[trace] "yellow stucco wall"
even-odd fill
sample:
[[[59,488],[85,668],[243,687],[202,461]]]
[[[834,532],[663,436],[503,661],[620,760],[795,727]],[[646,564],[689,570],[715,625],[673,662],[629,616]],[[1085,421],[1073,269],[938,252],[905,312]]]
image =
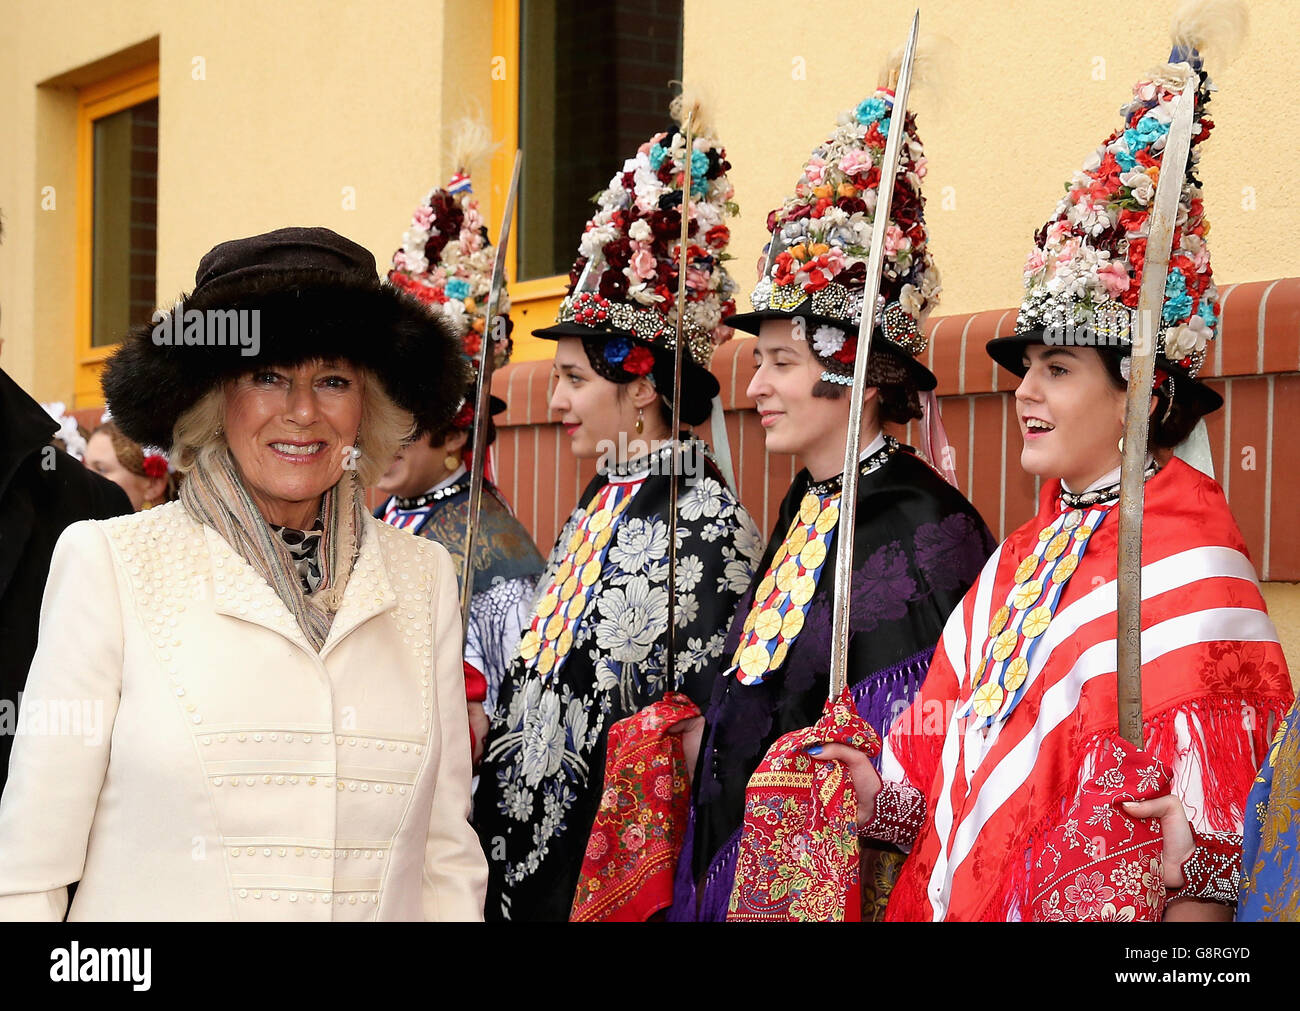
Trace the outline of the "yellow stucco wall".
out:
[[[214,242],[288,224],[324,224],[360,241],[385,264],[420,197],[451,172],[445,141],[453,118],[492,110],[493,13],[511,6],[486,0],[415,0],[397,10],[346,0],[97,0],[0,0],[0,206],[8,235],[0,248],[0,365],[39,398],[73,400],[76,88],[153,56],[160,61],[158,296],[162,303],[191,286],[196,261]],[[929,222],[945,288],[940,314],[1015,305],[1030,236],[1052,209],[1063,182],[1118,122],[1117,111],[1143,69],[1165,58],[1174,0],[1126,5],[1121,16],[1081,20],[1076,8],[1017,0],[924,0],[922,30],[950,38],[949,59],[912,103],[929,156]],[[906,38],[911,5],[825,0],[799,10],[776,0],[685,0],[684,78],[707,102],[729,154],[741,215],[733,226],[734,272],[746,296],[765,237],[764,220],[797,179],[803,159],[843,111],[871,92],[887,52]],[[1201,161],[1216,274],[1222,282],[1300,275],[1300,249],[1293,237],[1300,197],[1288,182],[1300,138],[1300,111],[1289,83],[1300,53],[1288,0],[1251,0],[1252,31],[1242,57],[1213,73],[1221,88],[1211,107],[1217,126]],[[1300,585],[1267,586],[1270,609],[1300,674]],[[518,358],[549,357],[551,345],[528,339],[520,327]],[[485,164],[474,172],[489,221],[495,220]],[[56,189],[56,210],[39,209],[44,186]],[[355,210],[344,207],[344,187],[355,193]]]
[[[1018,305],[1021,269],[1035,230],[1047,219],[1071,174],[1119,122],[1118,110],[1145,69],[1167,59],[1174,0],[1127,4],[1090,17],[1075,6],[1012,0],[921,0],[922,32],[945,35],[953,45],[933,87],[918,92],[911,104],[929,160],[925,189],[934,253],[945,285],[939,315]],[[732,230],[736,276],[747,296],[765,237],[764,217],[793,188],[805,157],[833,126],[836,115],[869,95],[890,50],[906,41],[914,4],[825,0],[800,10],[778,0],[686,3],[684,77],[710,99],[717,128],[729,154],[741,217]],[[1249,0],[1252,28],[1243,54],[1221,71],[1209,67],[1220,88],[1210,107],[1216,129],[1203,148],[1202,169],[1216,278],[1231,282],[1300,274],[1300,248],[1294,240],[1300,196],[1291,179],[1293,155],[1300,146],[1300,110],[1288,81],[1300,57],[1300,41],[1294,33],[1296,6],[1287,0]],[[1255,210],[1243,209],[1243,187],[1253,187]]]
[[[467,113],[489,114],[492,5],[482,2],[427,0],[394,10],[342,0],[230,0],[103,0],[92,5],[68,0],[0,0],[0,202],[7,236],[0,248],[0,365],[39,398],[72,400],[74,303],[71,294],[75,248],[75,87],[112,70],[96,62],[156,37],[160,67],[160,125],[157,290],[160,303],[191,287],[198,258],[218,241],[290,224],[326,225],[366,245],[385,266],[419,200],[451,172],[444,141],[452,120]],[[40,210],[41,187],[56,186],[56,210]],[[345,186],[355,192],[355,210],[344,209]],[[481,186],[487,190],[487,164],[482,165]]]

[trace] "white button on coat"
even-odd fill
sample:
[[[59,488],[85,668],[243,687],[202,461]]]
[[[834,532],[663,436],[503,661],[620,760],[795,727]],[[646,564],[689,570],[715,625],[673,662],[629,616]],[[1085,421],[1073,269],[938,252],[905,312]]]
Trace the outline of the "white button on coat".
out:
[[[55,550],[42,611],[40,639],[24,695],[24,706],[60,712],[59,702],[80,700],[85,718],[77,732],[18,735],[0,810],[0,919],[59,920],[68,904],[66,884],[80,879],[69,920],[375,919],[481,920],[487,864],[468,819],[471,770],[456,577],[443,547],[367,517],[357,559],[326,642],[317,655],[269,585],[213,530],[200,526],[176,503],[112,520],[79,522],[65,529]],[[382,863],[324,862],[316,854],[373,849]],[[321,902],[253,901],[284,894]],[[67,615],[79,615],[77,635],[67,634]],[[431,675],[436,688],[430,697],[420,687]],[[319,789],[336,780],[352,790]],[[166,614],[166,637],[156,630]]]

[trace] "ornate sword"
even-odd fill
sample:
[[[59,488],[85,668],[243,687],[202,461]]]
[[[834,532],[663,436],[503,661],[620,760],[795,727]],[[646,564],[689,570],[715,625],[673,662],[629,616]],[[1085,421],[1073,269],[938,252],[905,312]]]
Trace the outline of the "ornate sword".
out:
[[[866,370],[875,323],[884,254],[884,237],[889,221],[905,129],[906,110],[919,29],[918,9],[914,16],[895,91],[890,131],[881,164],[880,187],[873,223],[870,254],[866,274],[854,370],[844,462],[835,571],[830,686],[830,698],[837,698],[847,684],[850,602],[855,526],[855,511],[859,473],[860,433]]]
[[[473,558],[482,498],[488,436],[491,424],[490,411],[490,391],[495,362],[496,331],[505,322],[498,319],[498,309],[505,278],[505,267],[511,226],[520,178],[522,153],[517,149],[502,223],[499,231],[486,311],[486,322],[481,360],[475,394],[475,425],[471,450],[471,477],[467,511],[464,564],[461,582],[462,635],[468,628],[470,603],[475,577]]]
[[[1176,102],[1162,160],[1148,232],[1145,264],[1132,340],[1122,460],[1119,511],[1117,591],[1117,676],[1119,732],[1135,749],[1143,746],[1141,647],[1141,584],[1144,483],[1149,427],[1149,407],[1154,371],[1155,344],[1163,307],[1173,233],[1189,155],[1198,78],[1194,71]]]

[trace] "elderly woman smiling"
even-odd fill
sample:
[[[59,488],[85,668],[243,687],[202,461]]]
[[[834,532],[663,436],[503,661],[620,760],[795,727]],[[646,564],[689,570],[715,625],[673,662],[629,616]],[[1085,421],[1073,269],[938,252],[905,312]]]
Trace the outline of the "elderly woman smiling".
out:
[[[379,282],[370,253],[329,230],[284,229],[216,246],[201,262],[188,305],[204,342],[160,347],[145,326],[128,336],[107,367],[104,386],[117,424],[140,442],[168,445],[184,478],[179,502],[113,521],[77,523],[66,531],[56,549],[0,822],[0,918],[63,917],[70,883],[80,880],[69,919],[480,919],[487,867],[468,819],[470,773],[455,575],[445,549],[370,518],[361,495],[414,425],[444,424],[459,404],[466,376],[455,340],[420,306]],[[200,325],[214,309],[258,311],[263,345],[253,359]],[[60,633],[54,615],[89,615],[78,641]]]

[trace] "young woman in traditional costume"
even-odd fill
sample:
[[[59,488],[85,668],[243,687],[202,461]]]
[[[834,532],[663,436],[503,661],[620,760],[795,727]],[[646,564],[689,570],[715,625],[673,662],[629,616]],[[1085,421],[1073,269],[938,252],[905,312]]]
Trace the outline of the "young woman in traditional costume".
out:
[[[1212,126],[1204,114],[1210,86],[1195,47],[1203,38],[1176,23],[1172,59],[1137,85],[1123,122],[1075,177],[1029,258],[1015,336],[990,341],[989,353],[1022,380],[1016,392],[1024,468],[1044,480],[1038,514],[1003,542],[946,626],[922,692],[888,735],[881,781],[852,751],[828,745],[820,756],[850,762],[865,835],[911,847],[887,912],[891,920],[1130,920],[1227,918],[1235,898],[1245,798],[1271,735],[1292,696],[1287,666],[1243,540],[1218,483],[1170,454],[1222,401],[1197,378],[1220,314],[1209,262],[1196,147]],[[1175,100],[1190,80],[1197,80],[1197,103],[1158,335],[1144,512],[1142,639],[1143,751],[1133,752],[1117,738],[1117,504],[1131,315],[1142,283],[1151,203]]]
[[[748,390],[765,427],[767,451],[795,455],[804,466],[785,495],[770,541],[729,634],[710,706],[696,775],[688,841],[679,864],[672,919],[723,919],[731,895],[749,778],[778,736],[812,725],[822,713],[829,685],[835,547],[841,514],[840,488],[850,411],[849,400],[872,224],[885,142],[891,123],[908,131],[894,193],[882,298],[882,321],[873,338],[861,439],[863,449],[856,508],[849,683],[860,714],[875,725],[886,725],[910,703],[924,677],[945,620],[975,578],[995,542],[971,504],[924,458],[883,431],[919,419],[925,444],[942,431],[933,394],[936,378],[914,358],[927,348],[921,323],[936,301],[940,283],[928,247],[920,185],[926,162],[912,116],[892,117],[893,90],[883,86],[856,107],[809,159],[794,194],[768,219],[772,234],[766,269],[750,299],[755,311],[728,321],[757,336],[753,349],[756,371]],[[900,856],[893,854],[863,870],[866,916],[881,913]],[[939,436],[932,441],[937,466],[952,467]]]
[[[536,333],[557,342],[552,409],[569,435],[575,457],[602,460],[601,473],[588,485],[555,544],[540,582],[536,607],[500,696],[480,776],[473,817],[492,871],[486,916],[527,920],[567,920],[599,800],[609,727],[675,690],[704,705],[725,634],[761,547],[761,538],[700,440],[688,438],[679,465],[675,672],[665,670],[671,447],[667,397],[672,388],[678,239],[685,140],[680,130],[657,134],[626,162],[598,199],[600,210],[587,225],[558,324]],[[702,424],[720,387],[707,368],[714,345],[732,334],[721,319],[733,309],[733,283],[721,263],[729,235],[724,216],[734,211],[724,151],[712,135],[702,130],[691,151],[690,255],[680,413],[686,425]]]
[[[467,165],[488,146],[480,138],[483,131],[470,120],[457,131],[452,154],[459,168],[446,188],[433,189],[414,214],[388,275],[389,281],[439,313],[459,337],[473,375],[460,410],[440,431],[420,433],[404,444],[376,487],[390,496],[375,512],[375,517],[446,546],[461,581],[463,577],[466,528],[469,522],[470,447],[476,421],[474,399],[484,346],[492,345],[496,368],[508,363],[512,347],[508,297],[503,289],[497,319],[489,323],[486,312],[495,253],[473,192]],[[484,480],[475,547],[475,576],[464,653],[472,741],[477,761],[502,682],[531,611],[535,586],[544,564],[532,540],[492,481]],[[492,396],[491,414],[503,412],[507,404]]]

